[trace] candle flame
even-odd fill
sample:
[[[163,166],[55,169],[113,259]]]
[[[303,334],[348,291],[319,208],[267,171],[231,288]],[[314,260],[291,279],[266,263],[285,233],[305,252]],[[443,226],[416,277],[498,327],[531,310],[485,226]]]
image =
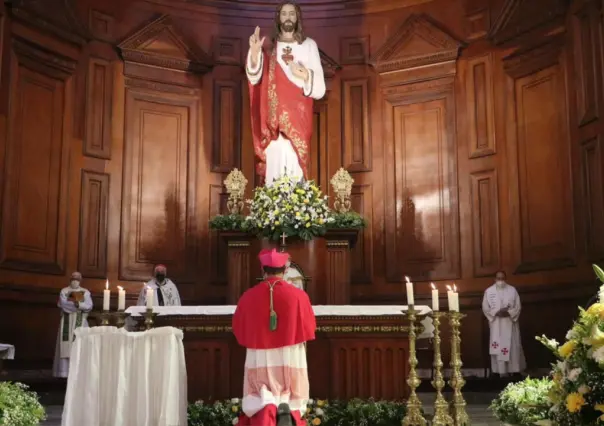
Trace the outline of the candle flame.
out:
[[[409,282],[410,282],[410,280],[408,276],[405,276],[406,281]]]
[[[457,292],[457,288],[455,284],[453,286],[453,291],[456,292]]]
[[[121,291],[123,291],[123,287],[119,286],[116,287]]]
[[[106,281],[106,289],[110,288],[109,287],[108,278]]]
[[[434,283],[431,283],[431,286],[433,290],[436,290],[436,287]]]
[[[453,291],[450,285],[446,285],[446,286],[449,291]]]

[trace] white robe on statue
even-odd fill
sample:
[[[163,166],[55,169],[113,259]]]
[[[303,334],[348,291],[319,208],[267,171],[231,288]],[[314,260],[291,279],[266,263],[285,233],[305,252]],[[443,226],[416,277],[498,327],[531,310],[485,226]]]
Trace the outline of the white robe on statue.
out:
[[[90,292],[80,287],[75,289],[67,287],[60,291],[58,306],[61,310],[61,318],[57,338],[54,363],[53,366],[53,376],[58,377],[67,378],[69,373],[69,363],[72,344],[75,338],[74,332],[77,327],[88,327],[87,317],[93,306]],[[69,295],[73,292],[84,292],[84,300],[79,303],[79,307],[76,307],[74,302],[69,300]]]
[[[485,315],[489,322],[490,330],[490,338],[489,351],[491,358],[491,372],[502,375],[523,372],[526,368],[526,362],[522,346],[519,325],[519,318],[521,311],[521,304],[519,296],[515,288],[507,283],[501,285],[495,284],[485,290],[482,307]],[[509,317],[497,317],[496,314],[500,309],[508,307]]]
[[[302,44],[295,43],[277,42],[277,62],[282,68],[289,80],[302,89],[305,96],[311,97],[316,100],[322,99],[326,91],[325,79],[318,47],[315,41],[308,37]],[[303,178],[303,172],[291,142],[280,133],[278,139],[271,142],[265,149],[266,159],[266,167],[265,184],[269,185],[275,180],[282,176],[287,175],[295,179]],[[310,71],[311,76],[307,82],[294,76],[282,57],[285,48],[291,48],[291,54],[294,58],[294,62],[299,62]],[[263,65],[263,56],[260,52],[256,60],[256,67],[252,68],[251,57],[252,52],[248,51],[246,73],[251,84],[255,85],[261,80],[262,76],[261,70]]]
[[[158,283],[155,278],[146,283],[146,284],[142,289],[139,296],[137,304],[139,306],[146,306],[147,292],[147,286],[155,290],[155,295],[153,301],[153,306],[181,306],[181,301],[177,287],[170,279],[166,278],[163,283]],[[159,302],[163,299],[163,303]]]

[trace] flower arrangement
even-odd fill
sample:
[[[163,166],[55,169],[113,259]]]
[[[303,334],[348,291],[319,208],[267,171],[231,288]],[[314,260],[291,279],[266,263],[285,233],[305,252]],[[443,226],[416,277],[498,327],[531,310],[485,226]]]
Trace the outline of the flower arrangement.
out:
[[[274,181],[272,185],[255,188],[253,200],[248,201],[250,213],[246,220],[251,222],[252,228],[258,230],[259,234],[272,240],[278,240],[284,234],[289,237],[296,236],[304,240],[310,240],[325,233],[327,224],[333,221],[327,202],[327,197],[322,195],[320,190],[313,181],[297,181],[285,176]]]
[[[527,378],[523,381],[515,383],[508,384],[504,390],[494,399],[489,407],[495,417],[503,423],[517,425],[527,425],[541,424],[541,422],[548,421],[549,417],[548,413],[551,406],[549,395],[553,385],[552,380],[548,378],[540,379]]]
[[[594,425],[604,421],[604,285],[600,289],[599,301],[591,306],[586,310],[580,308],[580,315],[566,335],[566,342],[560,346],[555,340],[542,336],[536,338],[554,353],[559,361],[552,366],[553,385],[549,395],[552,404],[551,413],[551,419],[554,424],[579,426],[584,425]],[[594,269],[600,281],[604,283],[604,271],[595,264]]]
[[[406,413],[406,407],[404,402],[396,401],[381,401],[356,399],[348,401],[340,401],[314,400],[310,399],[307,405],[307,410],[304,416],[308,426],[399,426]],[[227,401],[218,401],[212,404],[207,404],[201,401],[191,404],[188,408],[188,426],[224,426],[237,425],[241,411],[240,400],[235,398]]]
[[[34,392],[28,390],[27,386],[20,383],[0,382],[0,426],[36,426],[46,419],[46,413],[37,396]]]

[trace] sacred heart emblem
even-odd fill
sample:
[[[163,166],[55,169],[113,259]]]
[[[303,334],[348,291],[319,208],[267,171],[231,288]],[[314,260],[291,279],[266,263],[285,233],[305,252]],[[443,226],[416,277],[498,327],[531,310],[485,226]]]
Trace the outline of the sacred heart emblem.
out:
[[[281,57],[284,62],[288,65],[294,60],[294,56],[291,54],[292,50],[293,49],[289,46],[283,48],[283,54]]]

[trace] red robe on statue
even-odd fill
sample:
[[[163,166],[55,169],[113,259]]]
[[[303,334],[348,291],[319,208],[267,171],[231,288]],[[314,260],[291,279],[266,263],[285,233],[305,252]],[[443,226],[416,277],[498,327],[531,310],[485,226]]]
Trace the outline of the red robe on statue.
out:
[[[233,332],[239,344],[250,350],[257,352],[294,346],[315,339],[316,321],[310,300],[305,292],[278,278],[272,277],[245,292],[240,299],[233,317]],[[306,365],[303,369],[288,365],[266,365],[260,368],[250,368],[246,360],[246,373],[243,405],[245,406],[247,397],[251,399],[253,404],[268,393],[278,399],[282,394],[293,400],[299,399],[300,394],[308,391]],[[263,403],[261,409],[250,417],[242,415],[238,424],[244,426],[276,426],[277,405]],[[270,285],[273,285],[273,308],[277,315],[277,327],[275,331],[270,330]],[[297,425],[305,426],[306,422],[301,417],[302,412],[291,410]]]
[[[251,120],[252,133],[255,153],[257,160],[256,173],[264,178],[266,170],[266,157],[264,151],[270,143],[278,138],[280,132],[289,140],[298,157],[299,164],[306,179],[313,123],[313,98],[304,95],[303,90],[295,85],[287,76],[277,61],[275,48],[270,56],[263,50],[262,71],[262,77],[257,85],[249,84]]]

